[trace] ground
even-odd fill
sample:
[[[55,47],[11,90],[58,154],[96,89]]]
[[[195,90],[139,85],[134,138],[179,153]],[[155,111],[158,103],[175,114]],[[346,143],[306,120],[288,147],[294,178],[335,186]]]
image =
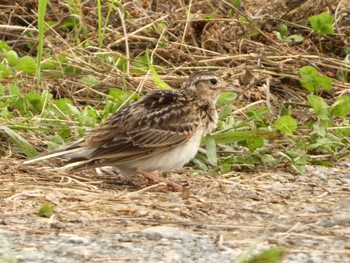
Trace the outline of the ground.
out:
[[[161,185],[148,186],[142,185],[142,178],[135,178],[134,186],[122,180],[118,175],[96,174],[92,171],[78,174],[64,174],[47,167],[32,167],[23,165],[19,159],[3,158],[0,163],[1,190],[0,237],[0,250],[3,254],[2,261],[7,262],[16,259],[20,262],[193,262],[233,262],[245,249],[260,250],[266,248],[279,246],[285,248],[287,253],[283,262],[350,262],[350,210],[349,205],[350,175],[349,170],[350,162],[344,162],[335,168],[316,167],[308,167],[308,172],[302,176],[279,171],[252,173],[235,172],[224,177],[210,177],[181,173],[168,175],[172,180],[186,186],[187,190],[183,193],[173,192]],[[44,202],[54,204],[54,214],[48,218],[38,216],[39,209]]]
[[[325,163],[334,167],[308,166],[306,174],[293,173],[285,160],[272,167],[257,167],[249,172],[233,171],[227,174],[209,176],[188,166],[183,171],[169,174],[169,178],[185,187],[185,192],[174,192],[161,184],[149,185],[141,177],[133,178],[133,184],[113,173],[90,171],[68,174],[53,169],[55,164],[41,163],[33,166],[23,165],[24,155],[2,131],[4,127],[14,129],[41,153],[48,149],[46,134],[57,130],[50,119],[39,120],[43,110],[16,116],[18,109],[7,103],[0,105],[0,110],[11,117],[0,116],[0,262],[205,262],[238,263],[243,251],[247,256],[269,248],[282,247],[286,252],[283,263],[350,262],[350,176],[349,139],[335,131],[349,129],[348,114],[335,120],[342,125],[327,128],[331,135],[336,134],[343,146],[330,151],[301,150],[311,155],[308,159]],[[16,84],[22,93],[45,90],[53,94],[53,99],[69,98],[81,112],[88,105],[101,111],[110,87],[139,91],[141,95],[157,87],[149,71],[149,62],[143,60],[148,49],[160,79],[174,88],[178,88],[191,72],[204,69],[217,71],[228,81],[241,87],[242,93],[232,107],[232,115],[235,120],[248,121],[247,111],[266,107],[273,117],[262,117],[257,124],[249,122],[248,129],[264,125],[262,131],[270,130],[273,121],[291,105],[293,117],[304,127],[298,130],[295,141],[307,141],[313,130],[303,125],[317,118],[307,101],[308,92],[300,84],[299,69],[306,65],[315,67],[319,73],[332,79],[333,92],[323,91],[319,94],[330,106],[341,96],[350,93],[349,55],[350,31],[349,1],[326,0],[306,0],[242,1],[238,9],[232,7],[232,1],[177,1],[148,0],[102,1],[102,32],[99,28],[97,1],[61,1],[53,0],[48,3],[45,20],[52,27],[45,32],[43,62],[55,62],[52,67],[42,69],[41,84],[37,80],[35,74],[23,74],[1,55],[1,70],[10,69],[9,76],[1,76],[2,101],[9,101],[8,86]],[[6,1],[0,7],[0,38],[21,58],[28,55],[35,59],[38,49],[38,4],[36,0]],[[320,35],[310,28],[309,17],[328,11],[334,18],[335,34]],[[68,126],[73,140],[78,138],[77,120],[65,115],[62,123]],[[276,146],[271,154],[277,153],[291,141],[285,137],[270,139],[269,144]],[[50,217],[39,217],[39,209],[47,202],[55,207]],[[292,35],[303,36],[303,41],[286,41]],[[287,27],[287,35],[281,38],[281,28]],[[32,127],[31,121],[46,125]],[[112,9],[106,4],[112,2],[117,5]],[[96,85],[91,87],[91,79],[98,80]],[[31,129],[24,129],[27,120]],[[87,75],[90,82],[82,81]]]

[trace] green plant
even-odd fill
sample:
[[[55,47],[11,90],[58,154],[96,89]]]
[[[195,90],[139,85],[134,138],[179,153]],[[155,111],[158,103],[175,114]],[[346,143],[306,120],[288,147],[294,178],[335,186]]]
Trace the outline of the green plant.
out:
[[[45,217],[50,218],[54,211],[54,206],[52,204],[48,203],[44,203],[40,208],[38,212],[38,215],[41,217]]]
[[[316,92],[316,93],[322,88],[326,90],[331,91],[332,89],[332,82],[330,78],[326,76],[322,75],[320,75],[314,67],[310,66],[305,66],[299,69],[299,73],[301,78],[300,82],[302,86],[306,89],[311,92]]]
[[[319,38],[319,44],[320,48],[322,47],[321,44],[321,37],[322,35],[333,34],[334,32],[333,24],[334,20],[334,17],[327,12],[323,12],[323,13],[309,17],[308,20],[313,30],[318,34]]]
[[[275,31],[273,32],[279,40],[285,41],[288,42],[293,42],[298,43],[303,42],[304,38],[301,35],[295,34],[288,36],[288,28],[285,24],[281,24],[279,28],[279,31]]]
[[[234,263],[276,263],[281,262],[285,254],[285,249],[281,248],[282,247],[271,248],[263,251],[255,255],[252,255],[252,248],[254,248],[255,247],[250,247],[244,251],[240,256],[239,258],[234,261]]]

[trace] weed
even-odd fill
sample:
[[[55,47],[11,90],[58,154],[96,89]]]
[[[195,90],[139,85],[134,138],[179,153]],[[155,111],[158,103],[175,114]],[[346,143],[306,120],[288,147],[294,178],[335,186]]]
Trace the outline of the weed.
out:
[[[327,12],[323,12],[323,13],[309,17],[308,20],[311,25],[312,29],[318,34],[319,38],[319,47],[322,48],[321,41],[321,37],[322,35],[333,34],[334,32],[333,24],[334,20],[334,17]]]
[[[304,38],[300,35],[299,34],[295,34],[288,36],[288,28],[285,24],[281,24],[279,28],[279,31],[274,31],[274,33],[278,39],[287,42],[292,42],[299,43],[303,42]]]

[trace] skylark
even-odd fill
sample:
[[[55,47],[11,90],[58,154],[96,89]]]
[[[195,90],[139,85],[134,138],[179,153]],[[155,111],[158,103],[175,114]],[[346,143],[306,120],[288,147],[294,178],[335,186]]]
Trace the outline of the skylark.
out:
[[[69,158],[69,163],[62,168],[69,170],[76,171],[107,166],[113,166],[122,174],[130,176],[140,174],[149,179],[156,179],[151,173],[155,171],[161,172],[170,171],[182,167],[195,157],[200,145],[201,138],[216,128],[218,116],[215,104],[221,92],[228,91],[236,91],[229,86],[214,72],[202,71],[191,74],[180,90],[156,90],[138,101],[124,107],[115,113],[97,127],[88,132],[85,137],[69,145],[36,158],[25,162],[27,164],[55,157]],[[169,180],[161,179],[172,186],[176,188]]]

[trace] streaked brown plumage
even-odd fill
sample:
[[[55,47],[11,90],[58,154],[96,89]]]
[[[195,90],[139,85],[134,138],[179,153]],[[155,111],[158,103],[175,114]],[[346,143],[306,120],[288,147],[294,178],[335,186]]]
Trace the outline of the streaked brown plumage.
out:
[[[85,137],[72,144],[26,162],[31,163],[49,158],[61,156],[70,159],[68,165],[62,167],[74,171],[106,166],[114,166],[123,174],[131,175],[144,172],[161,171],[169,171],[181,167],[193,158],[197,152],[200,144],[200,139],[216,127],[217,119],[217,113],[215,103],[220,93],[229,90],[228,87],[218,75],[211,72],[203,71],[191,74],[180,90],[161,90],[155,91],[136,102],[124,107],[98,126],[87,133]]]

